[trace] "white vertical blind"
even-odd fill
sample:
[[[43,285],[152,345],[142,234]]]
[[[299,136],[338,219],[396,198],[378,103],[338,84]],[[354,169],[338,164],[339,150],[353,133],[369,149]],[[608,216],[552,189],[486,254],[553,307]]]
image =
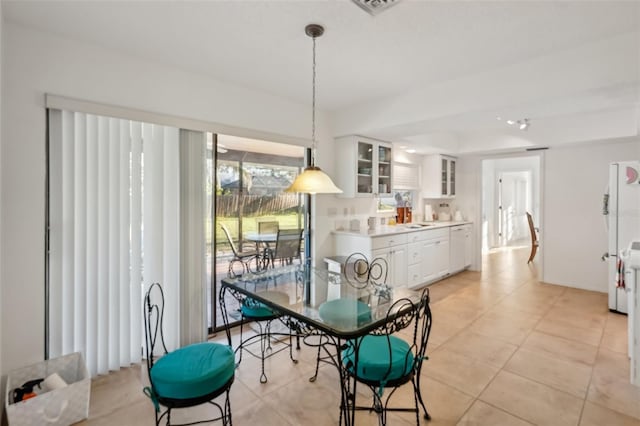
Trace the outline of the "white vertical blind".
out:
[[[179,283],[180,252],[179,199],[179,129],[119,119],[65,111],[50,110],[50,180],[49,325],[49,348],[51,357],[78,351],[83,352],[91,375],[101,374],[140,361],[142,338],[142,294],[153,281],[163,284],[168,302],[165,313],[165,334],[169,350],[178,347],[180,298]]]
[[[180,156],[181,160],[180,177],[180,185],[181,249],[182,267],[180,272],[181,292],[181,297],[183,309],[180,319],[181,328],[180,333],[181,339],[180,344],[184,345],[205,340],[207,331],[206,288],[205,229],[206,203],[206,134],[202,132],[186,130],[180,130]]]

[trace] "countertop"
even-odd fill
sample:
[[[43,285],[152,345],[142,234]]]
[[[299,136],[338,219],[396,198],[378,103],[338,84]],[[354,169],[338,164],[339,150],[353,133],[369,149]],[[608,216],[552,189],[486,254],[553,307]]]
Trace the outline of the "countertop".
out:
[[[374,231],[369,231],[369,230],[361,232],[356,231],[344,230],[339,231],[337,230],[332,231],[333,234],[338,235],[347,235],[369,237],[373,237],[415,232],[426,230],[438,229],[472,223],[471,221],[436,221],[434,222],[420,222],[408,224],[402,224],[381,226],[380,228]]]

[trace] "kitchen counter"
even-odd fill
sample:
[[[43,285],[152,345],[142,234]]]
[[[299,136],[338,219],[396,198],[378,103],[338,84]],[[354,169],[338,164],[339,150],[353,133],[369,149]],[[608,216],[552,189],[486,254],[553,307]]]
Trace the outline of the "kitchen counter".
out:
[[[436,221],[434,222],[419,222],[408,224],[402,224],[381,226],[379,229],[372,231],[367,230],[363,232],[344,230],[339,231],[337,230],[332,231],[332,234],[337,235],[343,235],[360,236],[373,237],[389,235],[393,235],[416,232],[426,230],[437,229],[472,223],[471,221]]]

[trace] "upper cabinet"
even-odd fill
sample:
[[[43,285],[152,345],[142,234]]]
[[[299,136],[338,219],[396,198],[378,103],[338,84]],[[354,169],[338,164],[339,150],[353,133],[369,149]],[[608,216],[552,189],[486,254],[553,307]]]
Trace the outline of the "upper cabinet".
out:
[[[456,196],[456,159],[452,157],[440,155],[428,155],[424,157],[422,173],[423,179],[423,183],[422,198],[451,198]]]
[[[336,185],[344,191],[337,196],[345,197],[367,197],[391,194],[392,180],[392,144],[358,136],[350,136],[336,139],[337,162],[336,177]]]

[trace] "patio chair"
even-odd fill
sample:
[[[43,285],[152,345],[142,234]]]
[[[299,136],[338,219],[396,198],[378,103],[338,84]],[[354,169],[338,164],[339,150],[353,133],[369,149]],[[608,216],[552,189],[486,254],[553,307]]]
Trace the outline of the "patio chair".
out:
[[[290,229],[284,230],[278,230],[276,244],[274,249],[268,249],[267,260],[270,263],[271,267],[275,267],[275,260],[279,261],[281,265],[293,263],[293,259],[300,258],[300,254],[302,235],[303,229]]]
[[[228,228],[223,224],[219,224],[224,233],[231,248],[234,257],[230,261],[228,267],[228,276],[233,277],[237,276],[234,266],[239,263],[241,266],[241,274],[251,272],[251,262],[255,260],[256,266],[253,271],[258,270],[258,253],[256,250],[244,251],[239,251],[234,243]]]
[[[258,233],[261,234],[277,234],[277,233],[279,229],[279,222],[275,221],[261,221],[259,222],[258,223]]]
[[[420,388],[421,368],[426,356],[426,349],[431,328],[432,318],[429,303],[429,289],[424,289],[419,303],[415,304],[408,299],[402,299],[394,303],[387,312],[386,326],[358,339],[348,342],[342,353],[343,366],[352,380],[365,385],[371,390],[373,400],[370,406],[357,406],[358,393],[355,389],[347,407],[341,406],[341,414],[349,415],[350,410],[375,411],[378,415],[380,425],[387,425],[387,412],[392,411],[416,412],[416,424],[420,426],[420,412],[418,404],[423,408],[425,420],[430,418],[423,401]],[[409,382],[413,386],[414,400],[414,407],[406,407],[390,406],[389,402],[397,389]],[[409,327],[413,325],[412,337],[408,342],[395,334]]]
[[[234,352],[230,346],[211,342],[196,343],[168,352],[164,340],[162,324],[164,309],[164,295],[160,283],[153,283],[145,295],[143,309],[144,313],[146,361],[150,385],[142,390],[152,401],[155,407],[155,422],[157,426],[166,418],[166,425],[171,425],[171,410],[179,408],[186,408],[208,403],[216,407],[219,415],[212,419],[204,420],[199,423],[221,420],[224,425],[232,424],[229,392],[234,379]],[[224,394],[224,401],[218,403],[214,399]],[[163,355],[156,360],[156,354],[161,351]],[[164,412],[160,413],[162,405]]]

